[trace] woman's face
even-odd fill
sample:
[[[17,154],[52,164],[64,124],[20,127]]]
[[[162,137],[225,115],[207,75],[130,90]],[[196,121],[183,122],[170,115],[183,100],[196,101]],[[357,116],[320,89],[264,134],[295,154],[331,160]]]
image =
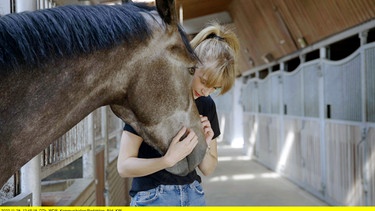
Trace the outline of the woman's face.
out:
[[[213,87],[208,87],[206,86],[207,82],[207,76],[203,76],[203,71],[198,68],[195,72],[194,75],[192,85],[192,90],[194,99],[196,99],[199,97],[203,96],[207,96],[214,92],[216,90],[220,88],[221,86],[222,85],[218,84]]]

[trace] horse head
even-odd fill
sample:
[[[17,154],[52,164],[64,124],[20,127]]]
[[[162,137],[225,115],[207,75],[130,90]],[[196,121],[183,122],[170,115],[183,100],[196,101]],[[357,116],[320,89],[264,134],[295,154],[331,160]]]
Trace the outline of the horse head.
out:
[[[0,166],[0,184],[2,184],[23,165],[43,150],[93,111],[101,106],[110,105],[115,114],[133,127],[146,142],[164,155],[172,139],[183,126],[193,129],[199,138],[199,143],[189,156],[168,170],[179,175],[184,175],[193,170],[202,160],[207,146],[202,131],[198,112],[193,99],[191,88],[192,74],[189,70],[197,64],[198,60],[190,46],[188,40],[178,24],[173,0],[156,0],[157,11],[138,5],[128,4],[111,6],[105,5],[84,6],[72,5],[37,11],[11,14],[0,17],[0,83],[0,158],[3,162]]]
[[[163,155],[167,150],[172,139],[183,126],[193,129],[199,138],[199,143],[190,155],[167,170],[174,174],[185,175],[194,169],[202,160],[207,146],[203,134],[200,123],[199,114],[192,95],[191,84],[193,72],[190,71],[196,64],[198,60],[190,46],[188,40],[182,30],[178,25],[177,20],[174,1],[156,1],[157,6],[157,10],[160,16],[145,16],[151,26],[155,26],[152,40],[144,46],[148,50],[139,55],[139,60],[132,62],[130,69],[137,69],[137,75],[126,85],[127,87],[117,103],[111,105],[111,109],[115,114],[134,128],[144,140],[147,143],[155,148]],[[126,66],[123,68],[130,68]]]

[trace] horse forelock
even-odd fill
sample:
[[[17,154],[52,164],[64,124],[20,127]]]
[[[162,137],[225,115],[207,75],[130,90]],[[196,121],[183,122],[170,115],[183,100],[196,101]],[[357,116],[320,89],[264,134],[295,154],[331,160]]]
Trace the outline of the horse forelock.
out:
[[[183,42],[188,52],[192,59],[196,61],[200,61],[199,58],[190,44],[190,42],[185,32],[180,25],[179,27],[178,25],[178,29],[181,36]]]
[[[30,68],[37,67],[45,62],[61,57],[72,56],[88,53],[98,50],[110,48],[124,43],[129,45],[135,42],[143,41],[151,37],[152,32],[141,13],[149,13],[152,8],[140,7],[134,4],[125,4],[116,6],[98,5],[93,6],[73,5],[63,6],[39,11],[10,14],[0,18],[0,62],[1,68],[0,73],[18,68],[19,66],[26,65]]]

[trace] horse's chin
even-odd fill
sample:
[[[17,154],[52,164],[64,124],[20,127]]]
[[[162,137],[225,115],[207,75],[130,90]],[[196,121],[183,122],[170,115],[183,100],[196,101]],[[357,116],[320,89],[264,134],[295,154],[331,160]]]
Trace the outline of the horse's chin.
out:
[[[200,164],[203,159],[205,155],[207,144],[206,146],[206,142],[200,142],[195,148],[192,153],[182,160],[173,166],[169,168],[166,168],[167,171],[173,174],[181,176],[185,176],[189,173],[195,170],[196,167]]]
[[[165,170],[173,174],[181,176],[185,176],[189,173],[191,172],[189,168],[188,162],[187,158],[185,158],[183,159],[173,166],[169,168],[165,168],[167,169]]]

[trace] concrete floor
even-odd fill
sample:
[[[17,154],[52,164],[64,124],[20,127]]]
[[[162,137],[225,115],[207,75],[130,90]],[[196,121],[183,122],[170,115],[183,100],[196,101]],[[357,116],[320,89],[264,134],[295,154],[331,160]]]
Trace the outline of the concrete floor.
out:
[[[218,149],[219,157],[219,163],[213,175],[206,177],[202,176],[202,181],[205,192],[207,204],[209,206],[218,206],[222,205],[235,206],[327,206],[327,204],[295,185],[285,178],[271,171],[257,162],[249,159],[249,157],[244,155],[242,149],[234,148],[220,145]]]

